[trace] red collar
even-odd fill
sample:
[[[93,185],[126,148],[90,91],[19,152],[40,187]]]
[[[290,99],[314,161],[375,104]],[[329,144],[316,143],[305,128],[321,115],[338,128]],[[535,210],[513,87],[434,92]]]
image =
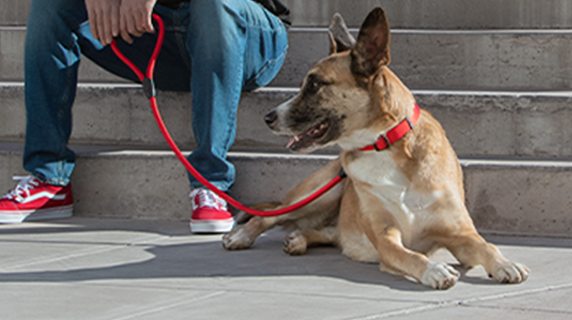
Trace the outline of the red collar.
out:
[[[388,148],[393,144],[402,138],[410,131],[411,131],[418,120],[420,115],[420,110],[419,106],[415,103],[413,114],[411,118],[407,118],[407,117],[400,122],[392,128],[388,130],[385,134],[381,134],[377,139],[375,143],[367,146],[358,150],[362,151],[370,151],[372,150],[381,151]]]

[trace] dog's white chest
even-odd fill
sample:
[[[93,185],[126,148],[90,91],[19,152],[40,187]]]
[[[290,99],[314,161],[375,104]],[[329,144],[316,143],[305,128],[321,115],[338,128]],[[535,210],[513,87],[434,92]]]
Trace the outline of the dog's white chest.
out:
[[[382,202],[385,209],[391,213],[399,224],[402,232],[404,243],[410,243],[414,234],[418,234],[415,229],[423,228],[423,220],[425,220],[427,208],[437,200],[439,196],[438,192],[427,194],[416,191],[412,183],[399,169],[392,157],[390,152],[368,152],[359,156],[357,160],[352,161],[347,167],[348,172],[352,178],[363,183],[359,184],[359,188],[358,193],[362,193]],[[375,215],[379,208],[367,202],[362,202],[363,209]]]

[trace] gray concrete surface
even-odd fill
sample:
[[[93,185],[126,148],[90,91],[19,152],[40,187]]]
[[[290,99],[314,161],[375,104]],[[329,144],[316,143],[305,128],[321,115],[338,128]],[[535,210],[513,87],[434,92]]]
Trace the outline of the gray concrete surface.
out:
[[[0,25],[7,26],[19,26],[27,24],[28,17],[30,10],[30,6],[31,0],[5,0],[0,3]]]
[[[420,106],[433,114],[441,123],[458,155],[462,157],[497,157],[572,158],[572,129],[567,120],[572,118],[572,109],[568,107],[572,101],[572,92],[540,92],[450,91],[415,90],[414,94]],[[168,148],[159,131],[140,86],[108,85],[83,85],[79,88],[74,110],[74,128],[71,140],[76,145],[94,145],[114,147]],[[240,151],[253,150],[258,151],[285,152],[286,138],[273,135],[264,123],[263,118],[266,113],[296,94],[299,90],[291,88],[268,88],[259,91],[243,94],[239,108],[237,135],[233,150]],[[160,111],[171,134],[182,148],[191,149],[195,148],[191,124],[190,93],[159,92],[158,99]],[[25,114],[23,83],[5,84],[0,87],[0,99],[2,103],[0,114],[3,123],[0,127],[0,141],[23,143],[25,131]],[[337,148],[329,148],[318,153],[336,153]]]
[[[570,1],[564,0],[500,0],[434,0],[430,1],[422,0],[359,0],[359,6],[355,1],[341,0],[282,0],[291,8],[294,26],[329,26],[333,13],[339,12],[344,16],[349,26],[359,27],[370,10],[377,6],[382,6],[387,13],[391,25],[398,28],[419,29],[503,29],[526,28],[570,28],[572,21]]]
[[[571,12],[572,8],[568,0],[502,0],[483,0],[479,1],[467,0],[403,0],[399,1],[389,0],[359,0],[360,4],[355,6],[355,2],[346,0],[282,0],[285,4],[289,6],[292,12],[292,21],[294,26],[328,26],[334,12],[341,12],[345,16],[349,25],[355,27],[359,26],[369,11],[376,6],[382,6],[388,13],[391,22],[395,27],[421,29],[433,28],[438,29],[501,29],[524,28],[540,28],[549,29],[570,28],[572,24]],[[0,25],[25,25],[28,17],[30,0],[4,0],[0,5]]]
[[[411,89],[453,89],[532,90],[572,90],[572,66],[567,62],[572,60],[572,30],[494,30],[478,31],[398,30],[394,30],[392,36],[392,57],[391,68]],[[310,67],[328,54],[329,42],[326,29],[311,28],[307,29],[294,28],[289,32],[290,48],[284,65],[273,84],[279,86],[297,87]],[[23,80],[23,49],[25,28],[0,28],[0,81]],[[106,73],[87,60],[81,67],[80,80],[90,82],[118,82],[117,78]]]
[[[507,232],[525,234],[572,235],[572,217],[569,210],[572,205],[572,161],[541,161],[506,159],[502,160],[478,160],[462,159],[467,206],[478,228],[484,231]],[[189,186],[185,170],[171,152],[149,151],[125,151],[93,152],[89,150],[79,150],[75,172],[72,178],[76,214],[84,217],[186,220],[190,214]],[[233,197],[247,204],[279,200],[293,187],[311,173],[328,163],[335,156],[319,155],[296,155],[248,152],[244,153],[229,153],[229,160],[236,165],[237,173],[236,181],[231,193]],[[25,174],[21,166],[21,152],[17,151],[0,151],[0,190],[11,190],[15,184],[11,179],[12,175]]]
[[[483,269],[464,270],[460,284],[446,292],[431,291],[404,279],[379,272],[376,266],[349,261],[333,248],[315,248],[303,257],[291,258],[281,252],[282,231],[271,231],[257,241],[250,251],[224,252],[218,235],[201,236],[189,235],[187,221],[190,214],[186,173],[171,153],[150,150],[163,144],[138,87],[81,86],[76,106],[74,142],[92,144],[78,149],[77,170],[73,177],[76,217],[61,221],[0,226],[0,319],[450,319],[571,319],[570,295],[572,291],[572,219],[570,215],[572,180],[570,130],[570,92],[540,93],[544,90],[570,90],[570,30],[572,24],[570,0],[485,0],[481,1],[461,0],[365,0],[357,2],[344,0],[284,0],[293,8],[295,26],[327,26],[334,11],[341,12],[352,27],[357,27],[371,7],[382,4],[388,12],[390,21],[394,30],[391,68],[412,88],[436,90],[416,91],[416,99],[442,122],[459,154],[485,156],[485,160],[463,159],[468,206],[478,228],[510,258],[530,266],[533,276],[523,285],[500,285],[488,280]],[[22,85],[5,82],[23,79],[22,60],[25,29],[25,22],[30,1],[9,0],[0,3],[0,97],[0,191],[13,189],[12,175],[21,173],[21,146],[24,115]],[[285,68],[274,84],[290,86],[285,90],[272,89],[244,96],[239,122],[239,150],[281,150],[285,140],[271,136],[261,122],[254,124],[269,108],[293,95],[306,70],[328,52],[325,29],[294,28],[291,33],[291,49]],[[279,154],[232,153],[239,175],[232,195],[247,203],[278,199],[294,184],[329,160],[331,156],[298,157]],[[193,147],[185,95],[161,94],[161,109],[178,142],[187,148]],[[81,63],[81,81],[116,83],[121,81],[89,63]],[[454,262],[446,252],[439,252],[434,259]],[[498,156],[510,156],[514,159],[493,160]],[[525,157],[541,157],[546,160],[534,161]],[[471,91],[450,91],[451,87]],[[122,150],[128,145],[138,150]]]
[[[236,319],[344,319],[348,320],[377,319],[501,319],[505,320],[570,319],[572,315],[569,296],[572,292],[572,240],[568,238],[525,237],[485,235],[488,240],[496,244],[508,258],[525,264],[532,270],[528,282],[517,285],[498,284],[487,277],[481,266],[469,271],[460,267],[446,251],[438,251],[431,259],[451,263],[463,273],[456,286],[447,291],[433,291],[406,279],[380,272],[375,264],[358,263],[343,257],[337,249],[326,247],[310,249],[305,256],[289,257],[281,251],[283,232],[276,229],[259,238],[252,248],[246,251],[228,252],[221,248],[220,235],[189,235],[187,222],[71,218],[66,220],[18,225],[0,225],[0,308],[2,319]]]
[[[391,45],[391,68],[407,86],[413,89],[448,89],[537,90],[567,90],[572,87],[567,62],[571,57],[570,50],[572,33],[569,29],[563,30],[428,30],[392,30]],[[289,35],[291,47],[283,67],[274,83],[278,85],[296,85],[300,83],[300,75],[305,73],[318,61],[328,54],[329,42],[325,29],[310,28],[308,29],[292,29]]]

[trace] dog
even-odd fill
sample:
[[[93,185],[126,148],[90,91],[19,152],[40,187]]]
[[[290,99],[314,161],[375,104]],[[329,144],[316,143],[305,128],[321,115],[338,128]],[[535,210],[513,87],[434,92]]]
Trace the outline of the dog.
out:
[[[336,143],[342,150],[336,159],[308,177],[287,193],[282,202],[260,204],[258,208],[275,209],[297,202],[328,182],[343,170],[347,176],[343,182],[307,206],[285,215],[274,217],[253,217],[244,224],[239,225],[223,237],[223,247],[229,250],[246,249],[265,231],[278,225],[291,229],[284,239],[283,251],[291,255],[304,254],[309,246],[332,245],[339,247],[344,255],[358,261],[378,263],[382,271],[411,278],[426,286],[437,289],[448,289],[456,283],[461,274],[447,263],[430,261],[427,256],[438,248],[446,248],[466,267],[483,266],[491,277],[502,283],[519,283],[527,280],[530,270],[523,265],[506,259],[494,245],[487,242],[479,235],[466,208],[461,169],[458,159],[441,126],[427,111],[419,109],[411,92],[387,66],[390,62],[390,30],[386,14],[382,8],[374,8],[363,22],[356,40],[349,32],[341,16],[336,13],[330,27],[330,55],[316,64],[304,78],[300,92],[265,116],[266,123],[274,133],[291,137],[287,147],[292,151],[307,152]]]

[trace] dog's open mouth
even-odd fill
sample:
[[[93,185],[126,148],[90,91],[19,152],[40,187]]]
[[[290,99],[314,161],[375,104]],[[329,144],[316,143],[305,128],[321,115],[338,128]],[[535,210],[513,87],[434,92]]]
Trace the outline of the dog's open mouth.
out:
[[[291,137],[286,147],[294,151],[302,149],[319,142],[323,140],[330,128],[330,124],[328,118],[326,120],[314,126],[308,130],[301,134],[296,135]]]

